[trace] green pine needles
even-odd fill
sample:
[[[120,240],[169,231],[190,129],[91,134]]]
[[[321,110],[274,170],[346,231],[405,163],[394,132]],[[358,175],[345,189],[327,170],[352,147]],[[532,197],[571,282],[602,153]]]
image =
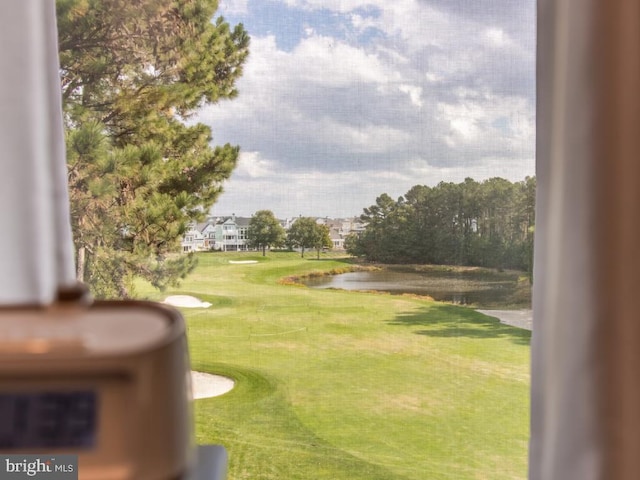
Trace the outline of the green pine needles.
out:
[[[216,0],[57,0],[61,80],[67,144],[70,197],[78,279],[87,283],[96,297],[125,297],[132,296],[132,278],[141,276],[160,289],[175,284],[195,267],[195,258],[188,255],[173,255],[189,222],[201,219],[222,191],[221,185],[231,174],[237,162],[239,147],[230,145],[211,147],[212,133],[207,125],[184,122],[201,106],[237,96],[235,83],[242,73],[242,66],[248,54],[249,38],[242,25],[232,28],[221,17],[212,22],[217,6]]]

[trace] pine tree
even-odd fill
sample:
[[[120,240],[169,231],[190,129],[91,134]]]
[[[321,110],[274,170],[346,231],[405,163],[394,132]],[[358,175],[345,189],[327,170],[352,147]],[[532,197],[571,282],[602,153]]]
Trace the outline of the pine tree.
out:
[[[188,255],[173,255],[189,223],[202,218],[221,192],[221,185],[236,165],[239,147],[229,145],[211,147],[212,133],[208,126],[187,121],[200,107],[237,96],[235,82],[242,73],[242,66],[248,54],[249,38],[241,24],[232,29],[221,17],[212,22],[217,6],[216,0],[57,0],[62,92],[67,139],[70,195],[78,280],[87,282],[97,297],[129,297],[133,278],[142,277],[161,289],[182,279],[195,265],[195,259]]]

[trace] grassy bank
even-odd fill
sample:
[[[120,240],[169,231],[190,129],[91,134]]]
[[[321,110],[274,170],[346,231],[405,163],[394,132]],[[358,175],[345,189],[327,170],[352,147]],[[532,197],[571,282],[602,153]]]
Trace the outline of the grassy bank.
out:
[[[528,432],[529,332],[506,326],[469,309],[414,298],[330,290],[316,290],[277,283],[280,278],[346,267],[341,259],[302,259],[295,253],[272,254],[201,254],[199,268],[178,288],[160,295],[141,283],[138,289],[140,296],[160,299],[169,294],[191,294],[214,305],[208,309],[185,309],[193,369],[227,375],[236,380],[236,388],[224,396],[196,401],[197,442],[225,444],[230,454],[229,480],[250,479],[367,479],[503,479],[526,478],[526,453]],[[229,260],[258,260],[257,264],[229,264]]]

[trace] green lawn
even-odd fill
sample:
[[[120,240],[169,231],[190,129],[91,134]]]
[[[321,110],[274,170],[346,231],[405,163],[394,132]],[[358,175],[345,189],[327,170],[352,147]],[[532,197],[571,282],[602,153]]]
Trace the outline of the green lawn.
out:
[[[251,479],[303,480],[482,479],[526,479],[530,332],[508,327],[470,309],[407,297],[331,290],[317,290],[276,283],[282,277],[345,266],[339,258],[303,259],[292,253],[270,253],[265,259],[258,254],[200,254],[198,268],[177,288],[161,294],[139,283],[138,296],[162,300],[168,294],[189,294],[214,304],[208,309],[183,309],[187,322],[193,369],[226,375],[236,380],[236,388],[224,396],[195,401],[197,443],[225,444],[230,456],[228,480]],[[228,260],[258,260],[259,264],[230,264]]]

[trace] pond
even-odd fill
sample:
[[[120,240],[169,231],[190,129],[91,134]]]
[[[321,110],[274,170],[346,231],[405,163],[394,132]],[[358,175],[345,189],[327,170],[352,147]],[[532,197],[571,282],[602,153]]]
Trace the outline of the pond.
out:
[[[527,281],[522,281],[521,274],[477,269],[424,269],[424,271],[409,271],[405,268],[389,267],[378,271],[359,271],[330,276],[316,277],[302,280],[304,284],[313,288],[331,288],[349,290],[367,290],[382,291],[394,294],[407,294],[427,295],[436,300],[481,308],[506,308],[519,309],[530,308],[531,302],[530,286]]]

